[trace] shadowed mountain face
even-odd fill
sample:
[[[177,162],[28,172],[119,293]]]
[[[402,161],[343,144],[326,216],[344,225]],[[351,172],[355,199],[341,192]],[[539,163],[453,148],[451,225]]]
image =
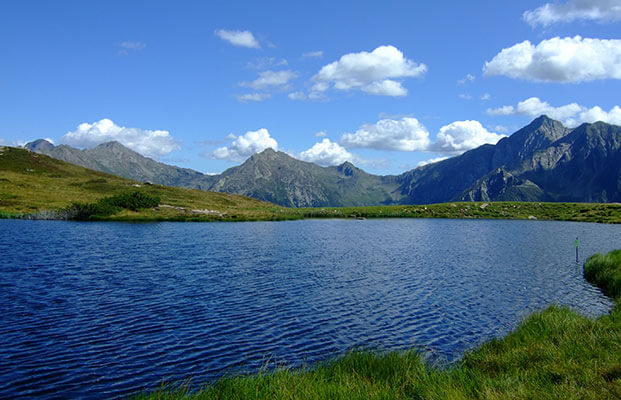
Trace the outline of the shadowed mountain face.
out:
[[[421,204],[463,200],[569,201],[584,202],[621,202],[621,127],[602,123],[584,124],[574,129],[565,128],[560,122],[541,116],[528,125],[494,145],[484,145],[447,160],[414,169],[398,176],[379,176],[369,174],[347,162],[339,166],[323,167],[296,159],[284,153],[268,149],[251,157],[239,166],[231,168],[218,175],[205,175],[193,170],[163,164],[142,156],[116,142],[105,143],[88,150],[80,150],[65,145],[55,146],[42,139],[25,145],[28,149],[83,166],[137,180],[169,185],[240,194],[290,207],[379,205],[386,204]]]
[[[401,197],[396,191],[398,186],[395,177],[384,177],[369,174],[347,162],[337,167],[322,167],[315,164],[298,160],[282,152],[268,149],[251,157],[240,166],[231,168],[219,175],[210,190],[241,194],[270,201],[280,205],[297,207],[340,206],[395,204]]]

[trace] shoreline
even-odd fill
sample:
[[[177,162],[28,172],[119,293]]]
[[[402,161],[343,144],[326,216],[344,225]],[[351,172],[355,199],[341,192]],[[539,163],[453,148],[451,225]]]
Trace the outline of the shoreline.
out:
[[[584,279],[603,290],[616,304],[609,313],[597,318],[585,317],[565,307],[551,306],[528,316],[508,335],[484,343],[467,352],[453,365],[443,368],[428,364],[421,355],[415,351],[381,353],[373,352],[356,352],[306,368],[263,370],[253,374],[224,377],[193,392],[185,386],[169,385],[148,393],[144,392],[134,395],[134,399],[244,399],[248,398],[261,399],[380,398],[483,399],[522,398],[621,398],[621,249],[604,255],[594,254],[584,264]]]
[[[536,220],[586,222],[621,224],[621,203],[571,203],[525,202],[451,202],[424,205],[367,206],[357,207],[286,208],[275,206],[273,208],[242,210],[191,210],[181,207],[174,207],[163,205],[153,208],[132,211],[126,210],[108,216],[94,215],[82,220],[95,221],[132,222],[240,222],[263,221],[282,221],[308,219],[359,219],[408,218],[471,219]],[[72,220],[65,209],[57,210],[38,210],[31,213],[17,213],[0,210],[0,219],[55,220]]]

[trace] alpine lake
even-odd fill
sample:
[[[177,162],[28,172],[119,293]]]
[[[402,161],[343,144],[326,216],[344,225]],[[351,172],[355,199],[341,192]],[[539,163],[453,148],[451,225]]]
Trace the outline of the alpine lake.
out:
[[[621,225],[544,221],[413,219],[333,220],[274,222],[196,223],[131,223],[0,220],[0,398],[123,398],[139,392],[157,389],[164,382],[184,382],[194,389],[223,376],[255,372],[264,368],[310,366],[360,348],[383,352],[417,348],[432,363],[442,366],[456,361],[464,352],[489,339],[507,334],[528,314],[554,304],[566,306],[582,314],[594,317],[608,312],[614,303],[583,279],[583,263],[590,254],[621,248]],[[579,238],[578,260],[574,243]]]

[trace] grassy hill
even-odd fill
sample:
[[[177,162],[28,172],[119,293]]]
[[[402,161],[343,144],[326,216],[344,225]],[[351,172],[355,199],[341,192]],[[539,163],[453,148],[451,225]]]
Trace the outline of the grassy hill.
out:
[[[284,219],[286,215],[279,206],[238,195],[210,192],[157,185],[148,185],[112,175],[88,169],[22,149],[9,147],[0,147],[0,212],[6,217],[54,217],[54,212],[70,207],[72,203],[93,203],[105,197],[136,192],[144,193],[160,198],[160,206],[136,211],[124,210],[105,219],[122,220],[255,220]]]
[[[159,198],[159,206],[146,208],[135,211],[124,209],[111,215],[93,217],[102,220],[149,221],[167,220],[176,221],[230,221],[281,220],[311,218],[396,218],[525,219],[558,220],[609,223],[621,223],[621,204],[582,203],[508,202],[457,202],[423,205],[348,207],[288,208],[239,195],[140,183],[120,177],[88,169],[19,148],[0,147],[0,217],[33,218],[58,218],[63,216],[62,212],[74,203],[91,204],[112,196],[125,195],[137,192]]]

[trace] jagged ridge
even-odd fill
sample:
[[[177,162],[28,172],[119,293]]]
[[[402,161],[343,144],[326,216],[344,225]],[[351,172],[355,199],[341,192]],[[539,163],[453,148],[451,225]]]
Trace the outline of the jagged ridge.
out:
[[[484,145],[455,157],[409,171],[397,176],[380,176],[369,174],[348,162],[336,167],[323,167],[296,159],[284,153],[268,149],[252,156],[242,164],[214,176],[157,162],[130,150],[115,142],[105,143],[89,150],[81,150],[40,140],[26,144],[28,149],[83,166],[137,180],[169,185],[240,194],[290,207],[383,205],[390,204],[422,204],[461,200],[573,201],[580,202],[621,202],[621,127],[602,123],[584,124],[574,129],[565,128],[560,122],[541,116],[507,138],[502,139],[495,145]]]

